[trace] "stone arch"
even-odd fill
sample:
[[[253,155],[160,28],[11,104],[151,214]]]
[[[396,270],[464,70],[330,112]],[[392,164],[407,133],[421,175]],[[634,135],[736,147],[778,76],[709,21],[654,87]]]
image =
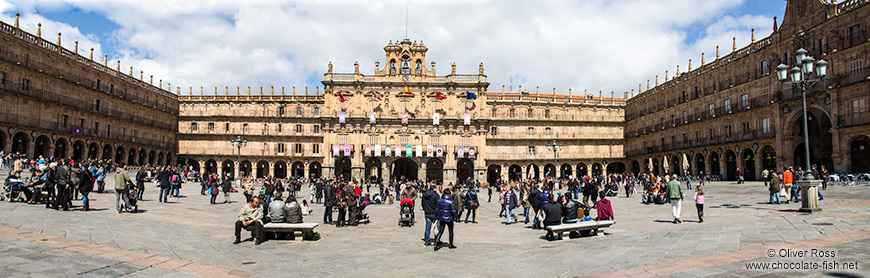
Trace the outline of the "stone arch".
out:
[[[608,163],[606,169],[608,174],[620,174],[625,173],[626,168],[624,163],[620,162],[618,162]]]
[[[168,164],[165,160],[165,154],[163,152],[159,152],[158,155],[157,161],[157,165],[163,165]]]
[[[555,178],[556,176],[556,167],[555,165],[551,163],[548,163],[544,165],[543,170],[543,177],[548,178]]]
[[[153,165],[155,165],[156,159],[156,153],[154,150],[150,150],[152,151],[148,152],[148,164]]]
[[[138,165],[136,158],[137,158],[136,153],[136,149],[132,147],[128,149],[127,154],[127,163],[130,164],[134,164]]]
[[[351,173],[352,162],[349,157],[342,156],[335,158],[334,167],[334,176],[336,180],[347,181],[351,180]]]
[[[114,161],[118,163],[124,163],[125,161],[125,150],[123,146],[118,146],[115,150],[115,156]]]
[[[438,183],[443,183],[443,164],[444,164],[442,160],[437,158],[429,158],[426,162],[426,181],[434,181]]]
[[[508,180],[511,181],[518,181],[523,179],[522,174],[522,168],[520,165],[514,164],[508,167]]]
[[[583,176],[588,176],[588,168],[586,164],[584,163],[579,163],[577,166],[576,170],[577,174],[576,174],[578,178],[585,177]]]
[[[62,138],[58,138],[55,142],[54,155],[54,157],[68,157],[67,152],[68,148],[68,144],[66,139]]]
[[[6,132],[0,132],[0,152],[5,152],[6,140]]]
[[[26,154],[28,145],[30,142],[30,138],[26,133],[22,132],[18,132],[12,136],[12,147],[10,153]]]
[[[706,163],[704,155],[699,152],[694,155],[693,159],[694,169],[694,174],[701,176],[702,176],[707,173],[706,172]]]
[[[534,164],[529,164],[526,168],[526,179],[531,179],[536,180],[540,178],[540,175],[538,166]]]
[[[490,185],[495,185],[497,181],[497,180],[501,178],[501,166],[499,165],[494,164],[492,165],[487,166],[487,183]]]
[[[210,159],[205,162],[205,168],[203,172],[203,174],[216,174],[218,165],[216,161],[214,159]]]
[[[287,177],[287,164],[283,160],[279,160],[274,163],[273,168],[273,176],[276,178],[280,178],[282,179]]]
[[[87,151],[89,160],[90,159],[94,159],[95,160],[99,158],[100,147],[98,146],[100,145],[95,142],[88,144],[88,151]]]
[[[743,168],[742,167],[743,172],[744,180],[755,180],[756,178],[755,167],[756,163],[755,152],[748,148],[741,153],[740,160],[742,162]]]
[[[239,170],[240,170],[239,176],[242,177],[251,177],[252,175],[252,163],[248,160],[242,160],[240,164]]]
[[[567,163],[563,163],[560,167],[559,176],[562,178],[568,178],[569,176],[573,176],[573,171],[571,165]]]
[[[321,173],[322,168],[320,162],[315,161],[310,163],[309,164],[309,174],[311,178],[320,178],[322,174]]]
[[[190,169],[200,174],[202,174],[202,172],[200,172],[200,166],[198,162],[196,160],[192,159],[189,159],[185,161],[185,163],[189,168]]]
[[[465,182],[469,177],[472,180],[476,180],[476,177],[474,175],[474,160],[467,158],[464,158],[457,160],[456,168],[457,170],[457,180],[460,182]]]
[[[138,162],[139,165],[146,165],[147,161],[147,150],[141,149],[138,150],[139,155]]]
[[[773,170],[777,170],[777,165],[776,163],[777,157],[776,149],[769,145],[767,145],[762,148],[761,149],[762,169]]]
[[[813,105],[808,105],[808,116],[810,160],[811,164],[824,165],[829,169],[833,169],[833,135],[831,132],[833,121],[828,112],[819,106]],[[793,165],[797,167],[805,167],[805,150],[803,146],[803,121],[801,113],[799,112],[789,117],[791,120],[787,122],[786,128],[791,128],[784,135],[792,135],[796,137],[795,146],[801,147],[795,149]]]
[[[290,175],[293,177],[304,177],[304,163],[300,161],[296,161],[291,164],[291,171]]]
[[[597,163],[593,163],[591,169],[592,172],[591,173],[593,177],[602,175],[604,169],[601,164],[596,162]]]
[[[636,176],[640,175],[641,170],[641,166],[639,162],[640,161],[634,160],[631,163],[631,172]]]
[[[269,176],[269,164],[266,160],[262,160],[257,162],[256,167],[256,178],[264,178],[268,176]]]
[[[113,157],[113,147],[108,144],[102,146],[102,152],[101,159],[106,160],[111,160]]]
[[[738,167],[737,162],[738,157],[736,153],[732,150],[727,150],[724,155],[726,164],[725,171],[726,169],[724,180],[736,180],[736,171]]]
[[[722,161],[721,161],[719,153],[714,151],[710,153],[709,157],[710,169],[710,174],[716,176],[720,176],[722,175],[721,170],[721,165]]]
[[[34,145],[34,149],[33,158],[44,157],[42,158],[47,158],[50,156],[49,153],[50,140],[48,136],[45,135],[41,135],[35,138]]]
[[[235,163],[233,160],[227,159],[222,162],[222,172],[224,175],[228,175],[232,178],[234,179],[235,177]]]
[[[850,171],[853,173],[870,173],[870,138],[866,135],[860,135],[862,136],[857,136],[849,143],[850,149],[850,162],[851,167]],[[834,170],[829,168],[828,170],[832,171]]]

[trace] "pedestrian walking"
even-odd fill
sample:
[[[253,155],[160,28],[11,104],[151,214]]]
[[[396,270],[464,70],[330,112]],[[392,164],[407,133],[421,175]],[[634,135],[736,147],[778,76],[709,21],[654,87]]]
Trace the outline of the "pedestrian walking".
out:
[[[682,223],[680,218],[681,210],[681,202],[683,198],[683,194],[680,182],[678,180],[678,175],[674,174],[671,181],[668,183],[667,188],[668,196],[672,209],[672,213],[674,218],[673,223]]]
[[[704,211],[704,198],[705,193],[702,187],[697,187],[696,189],[694,198],[698,215],[699,221],[699,223],[703,223]]]
[[[457,247],[454,244],[454,220],[457,215],[457,211],[455,206],[451,197],[451,189],[445,189],[442,198],[437,202],[436,215],[439,225],[439,231],[435,239],[434,251],[438,251],[442,246],[441,239],[446,227],[449,231],[449,243],[448,248],[453,249]]]

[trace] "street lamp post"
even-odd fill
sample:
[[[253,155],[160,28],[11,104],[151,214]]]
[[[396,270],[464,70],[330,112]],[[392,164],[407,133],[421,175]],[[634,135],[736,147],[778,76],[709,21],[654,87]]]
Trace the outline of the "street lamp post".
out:
[[[233,140],[230,141],[232,145],[232,146],[236,147],[238,151],[237,162],[238,166],[234,168],[238,171],[235,178],[240,181],[239,182],[241,185],[241,179],[238,177],[241,172],[241,167],[240,156],[241,148],[246,146],[247,144],[247,140],[243,140],[240,136],[237,136],[237,138]]]
[[[807,56],[808,52],[801,47],[796,53],[797,66],[789,70],[787,65],[781,64],[776,68],[777,74],[777,79],[785,85],[791,85],[801,91],[802,97],[802,109],[803,115],[802,123],[804,132],[803,137],[804,141],[805,169],[805,174],[803,178],[811,180],[815,179],[811,172],[810,155],[808,138],[808,119],[806,95],[806,88],[819,83],[821,79],[825,77],[828,64],[826,61],[822,60],[815,62],[814,58]],[[815,67],[815,75],[816,79],[811,78]]]
[[[822,210],[818,205],[818,191],[816,178],[812,173],[810,158],[808,128],[808,116],[806,96],[806,88],[821,82],[819,81],[826,76],[828,63],[823,60],[815,62],[814,58],[810,57],[805,49],[801,48],[796,53],[796,66],[789,70],[787,65],[783,64],[778,65],[776,69],[777,73],[777,79],[785,85],[791,85],[795,88],[800,89],[802,97],[802,110],[803,114],[802,118],[804,146],[805,164],[804,162],[805,171],[801,181],[796,182],[800,184],[802,205],[799,211],[814,213]],[[815,70],[815,78],[812,76]]]
[[[554,155],[554,179],[556,178],[557,168],[557,152],[562,150],[562,146],[561,144],[556,142],[556,140],[554,140],[551,144],[547,146],[549,150],[553,151]]]

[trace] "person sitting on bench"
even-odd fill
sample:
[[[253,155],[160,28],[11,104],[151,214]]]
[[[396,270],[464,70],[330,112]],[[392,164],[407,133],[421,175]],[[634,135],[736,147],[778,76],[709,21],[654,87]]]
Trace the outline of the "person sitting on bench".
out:
[[[565,194],[565,202],[562,206],[563,212],[562,211],[563,219],[563,223],[576,223],[578,220],[578,208],[580,208],[580,203],[572,199],[572,194]]]
[[[545,217],[544,222],[544,227],[560,225],[562,220],[562,205],[556,202],[553,194],[549,194],[548,198],[548,202],[542,209]],[[552,230],[548,229],[546,236],[546,240],[561,239],[561,233],[554,237],[554,233]]]
[[[235,224],[235,239],[234,244],[237,244],[241,242],[240,237],[241,230],[244,228],[250,228],[254,234],[256,241],[255,245],[260,245],[263,241],[263,235],[262,230],[263,226],[262,222],[263,216],[263,208],[259,202],[260,197],[251,197],[251,202],[244,204],[240,211],[238,219]]]
[[[614,214],[609,200],[605,198],[606,193],[605,195],[602,191],[600,194],[600,199],[596,205],[597,209],[597,214],[596,221],[607,220],[614,220]]]

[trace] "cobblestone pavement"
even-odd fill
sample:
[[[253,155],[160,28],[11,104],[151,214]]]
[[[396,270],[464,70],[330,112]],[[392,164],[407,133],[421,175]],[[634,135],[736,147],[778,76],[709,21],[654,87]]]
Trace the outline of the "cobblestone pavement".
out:
[[[411,228],[397,226],[398,205],[373,205],[366,209],[373,223],[344,228],[322,225],[316,229],[323,238],[317,241],[270,240],[257,247],[250,241],[233,246],[233,223],[245,197],[234,193],[230,204],[208,205],[208,196],[199,195],[199,184],[187,183],[182,188],[182,198],[172,198],[168,204],[156,203],[158,189],[148,186],[138,214],[114,212],[114,193],[92,194],[92,212],[48,210],[44,206],[0,202],[0,272],[25,277],[91,276],[174,277],[184,276],[237,277],[265,275],[319,277],[356,275],[393,277],[410,275],[443,277],[492,276],[601,276],[624,277],[673,276],[682,277],[713,276],[870,276],[870,187],[829,187],[821,204],[823,212],[811,215],[797,212],[799,204],[767,205],[768,193],[759,181],[739,185],[729,182],[713,182],[706,187],[705,223],[699,223],[689,190],[682,211],[683,224],[672,224],[670,205],[642,205],[638,197],[611,197],[617,223],[598,236],[549,242],[543,239],[544,232],[522,224],[504,225],[496,202],[486,202],[486,191],[481,194],[482,205],[479,224],[456,224],[456,249],[443,249],[437,252],[423,245],[422,238],[425,223],[419,222]],[[791,268],[836,262],[839,269],[756,270],[748,269],[747,263],[774,263],[779,268]],[[305,218],[306,223],[322,221],[323,206],[313,205],[314,214]],[[818,257],[810,254],[812,249],[834,253],[835,257]],[[418,205],[418,219],[422,220],[422,213]],[[114,184],[110,175],[106,186]],[[771,248],[777,254],[768,257]],[[0,176],[5,179],[7,169]]]

